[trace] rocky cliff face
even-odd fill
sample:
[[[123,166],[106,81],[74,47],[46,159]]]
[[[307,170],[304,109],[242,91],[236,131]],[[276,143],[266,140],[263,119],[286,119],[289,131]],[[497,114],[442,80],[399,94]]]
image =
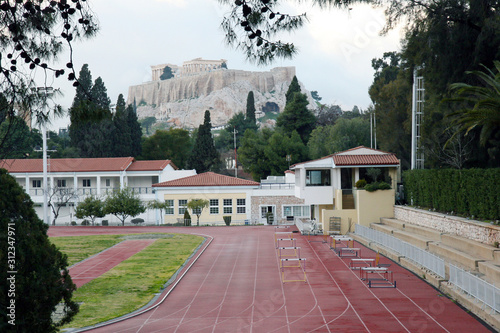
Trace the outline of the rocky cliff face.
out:
[[[146,83],[129,87],[128,98],[128,103],[133,103],[135,98],[139,118],[153,116],[160,120],[171,122],[176,127],[182,127],[193,128],[198,126],[202,123],[205,110],[210,110],[212,125],[217,126],[225,125],[234,114],[240,112],[246,112],[246,101],[249,91],[254,92],[256,110],[260,112],[267,103],[275,103],[281,112],[285,105],[285,94],[295,73],[295,67],[279,67],[267,72],[252,72],[237,70],[222,70],[196,75]],[[302,92],[306,93],[312,104],[311,94],[302,87]]]

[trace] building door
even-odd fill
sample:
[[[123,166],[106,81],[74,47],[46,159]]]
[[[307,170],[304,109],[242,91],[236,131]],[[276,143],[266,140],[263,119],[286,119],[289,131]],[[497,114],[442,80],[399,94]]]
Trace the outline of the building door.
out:
[[[276,218],[277,220],[276,213],[276,206],[274,205],[267,205],[263,206],[260,206],[260,223],[264,224],[264,225],[268,224],[268,215],[270,219],[274,225],[276,222]]]

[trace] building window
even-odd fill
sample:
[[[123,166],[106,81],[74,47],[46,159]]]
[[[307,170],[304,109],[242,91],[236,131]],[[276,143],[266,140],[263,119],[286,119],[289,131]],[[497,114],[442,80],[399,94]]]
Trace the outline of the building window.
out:
[[[60,188],[66,188],[66,180],[64,179],[58,179],[57,182],[57,187]]]
[[[237,214],[245,214],[246,212],[246,199],[237,199]]]
[[[185,212],[187,208],[187,200],[183,199],[179,200],[178,199],[179,210],[178,208],[178,213],[179,215],[183,215]]]
[[[89,179],[83,179],[83,187],[91,187],[91,180]]]
[[[173,215],[174,213],[174,200],[165,200],[166,203],[168,207],[165,208],[165,214],[168,215]]]
[[[223,199],[223,213],[226,214],[232,214],[232,199]]]
[[[111,180],[109,179],[105,179],[105,185],[106,187],[110,187],[111,185]]]
[[[219,200],[217,199],[210,199],[210,214],[219,214]]]
[[[283,206],[283,217],[310,217],[310,206],[306,205],[285,205],[287,206]]]
[[[331,184],[330,170],[306,170],[306,186],[330,186]]]
[[[33,180],[32,183],[32,187],[35,188],[41,188],[41,180]]]

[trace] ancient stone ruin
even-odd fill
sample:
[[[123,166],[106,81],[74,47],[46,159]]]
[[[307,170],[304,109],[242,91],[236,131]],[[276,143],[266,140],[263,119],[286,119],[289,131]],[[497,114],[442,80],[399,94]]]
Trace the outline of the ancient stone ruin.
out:
[[[154,116],[157,120],[169,122],[174,127],[194,128],[202,123],[205,110],[210,110],[213,126],[223,126],[236,113],[246,111],[246,102],[249,91],[253,91],[257,113],[274,112],[281,112],[285,105],[285,94],[292,79],[295,74],[295,67],[278,67],[267,71],[259,72],[228,69],[226,60],[206,60],[198,58],[189,61],[185,61],[182,66],[167,64],[152,66],[152,81],[129,87],[128,98],[128,103],[136,103],[139,118]],[[170,67],[174,77],[167,80],[159,80],[166,66]],[[302,92],[307,94],[311,104],[312,100],[308,91],[302,86]]]

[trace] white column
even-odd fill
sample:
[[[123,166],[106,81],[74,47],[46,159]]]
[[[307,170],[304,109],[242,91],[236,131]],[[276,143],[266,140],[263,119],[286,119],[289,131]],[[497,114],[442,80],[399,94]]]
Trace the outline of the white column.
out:
[[[26,175],[25,178],[25,184],[26,182],[25,190],[28,195],[30,195],[30,180],[29,175]]]
[[[97,196],[100,196],[101,194],[101,176],[98,175],[97,178]]]

